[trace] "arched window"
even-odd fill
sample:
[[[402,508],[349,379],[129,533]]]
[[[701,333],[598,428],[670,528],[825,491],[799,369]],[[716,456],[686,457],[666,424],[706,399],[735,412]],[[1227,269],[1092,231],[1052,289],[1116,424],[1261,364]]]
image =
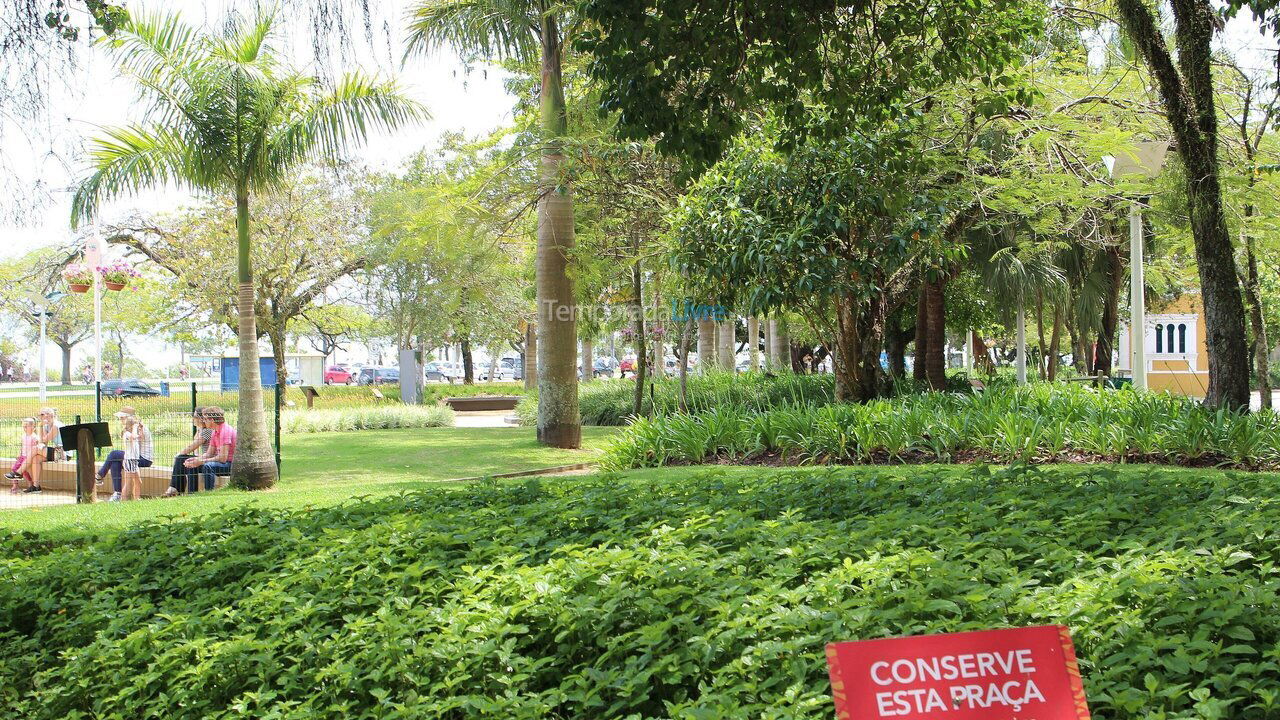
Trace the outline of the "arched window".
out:
[[[1173,353],[1176,352],[1174,343],[1175,333],[1175,326],[1171,323],[1165,327],[1167,335],[1166,344],[1169,353]]]
[[[1155,341],[1155,353],[1164,353],[1163,331],[1164,324],[1156,324]]]
[[[1184,323],[1178,325],[1179,352],[1186,354],[1186,345],[1187,325]],[[1170,328],[1170,332],[1172,335],[1172,325]],[[1170,340],[1170,345],[1172,345],[1172,340]]]

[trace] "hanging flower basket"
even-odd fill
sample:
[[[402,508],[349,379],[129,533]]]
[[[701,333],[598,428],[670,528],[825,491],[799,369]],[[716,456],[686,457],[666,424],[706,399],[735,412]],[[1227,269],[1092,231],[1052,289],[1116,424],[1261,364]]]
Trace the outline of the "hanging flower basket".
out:
[[[116,261],[109,265],[99,266],[97,270],[108,290],[117,291],[124,290],[132,280],[141,277],[140,273],[131,265],[123,261]]]
[[[86,265],[82,263],[71,263],[64,268],[62,273],[65,281],[72,292],[79,293],[85,293],[92,287],[93,279],[93,271]]]

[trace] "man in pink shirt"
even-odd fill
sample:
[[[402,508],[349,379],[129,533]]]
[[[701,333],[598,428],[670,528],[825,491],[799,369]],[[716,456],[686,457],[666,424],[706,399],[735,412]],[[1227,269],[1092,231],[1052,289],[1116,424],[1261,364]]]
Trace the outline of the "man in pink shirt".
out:
[[[225,415],[220,407],[213,406],[204,409],[203,417],[214,424],[207,452],[203,455],[186,460],[183,465],[194,473],[198,469],[199,474],[204,478],[204,487],[206,491],[213,489],[216,483],[216,477],[230,475],[237,442],[237,434],[235,429],[225,422]]]

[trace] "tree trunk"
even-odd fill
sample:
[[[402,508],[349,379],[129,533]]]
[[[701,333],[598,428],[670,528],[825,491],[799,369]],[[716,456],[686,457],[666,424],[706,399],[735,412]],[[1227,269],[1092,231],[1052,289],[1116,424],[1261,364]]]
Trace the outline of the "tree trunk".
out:
[[[474,371],[474,361],[470,338],[468,336],[461,339],[460,348],[464,374],[463,380],[465,385],[473,385],[475,380]]]
[[[580,355],[581,369],[581,382],[590,382],[594,377],[593,343],[591,339],[583,339],[581,342],[581,351]]]
[[[1243,304],[1235,266],[1233,245],[1225,220],[1217,154],[1218,133],[1212,74],[1212,42],[1218,18],[1209,0],[1172,0],[1177,51],[1177,67],[1150,7],[1145,0],[1117,0],[1120,22],[1156,80],[1164,110],[1185,169],[1184,181],[1202,295],[1207,339],[1209,382],[1206,406],[1245,409],[1249,407],[1249,368]]]
[[[927,327],[923,360],[925,368],[925,376],[931,389],[937,391],[946,390],[945,287],[941,280],[926,281],[923,294],[926,307],[925,311]]]
[[[489,348],[490,360],[488,371],[489,382],[493,382],[497,381],[497,375],[499,363],[499,350],[493,347]]]
[[[715,364],[715,341],[716,323],[709,318],[699,317],[697,324],[699,364],[699,373],[705,374],[711,371]]]
[[[276,369],[276,384],[283,388],[287,387],[288,375],[287,363],[285,358],[287,341],[284,335],[283,329],[279,328],[273,322],[271,329],[266,333],[272,348],[273,359]],[[280,396],[283,402],[283,392]]]
[[[528,324],[526,330],[523,374],[524,378],[524,387],[526,391],[531,390],[538,387],[538,334],[536,325]]]
[[[923,384],[928,380],[926,359],[929,351],[929,330],[928,301],[929,285],[927,281],[922,279],[917,300],[917,313],[915,333],[915,344],[913,360],[913,379],[917,382]]]
[[[1048,379],[1047,356],[1047,346],[1045,334],[1044,319],[1044,311],[1043,292],[1037,289],[1036,300],[1036,314],[1037,342],[1039,357],[1037,361],[1037,372],[1038,376],[1041,381]]]
[[[637,417],[641,416],[643,408],[643,396],[648,364],[642,294],[642,272],[639,259],[637,259],[632,269],[632,282],[634,317],[634,329],[636,340],[635,386],[633,404],[633,414]]]
[[[681,338],[680,366],[679,368],[680,410],[685,413],[689,412],[688,404],[687,383],[689,364],[688,349],[695,322],[691,317],[686,317],[682,325]]]
[[[774,373],[792,370],[790,342],[784,318],[769,318],[769,337],[770,341],[769,354],[771,369]]]
[[[717,356],[718,366],[721,370],[731,373],[735,371],[736,359],[735,355],[736,343],[736,318],[731,315],[718,324],[717,337],[718,341]]]
[[[914,336],[914,329],[909,333],[901,328],[898,321],[890,321],[885,334],[885,350],[888,360],[888,369],[890,376],[896,379],[903,379],[906,375],[905,360],[906,346],[910,338]]]
[[[548,139],[543,151],[539,190],[537,233],[536,292],[538,307],[538,404],[537,437],[542,444],[563,448],[578,448],[582,444],[576,363],[577,339],[573,281],[567,271],[569,257],[575,242],[572,194],[563,170],[564,158],[559,139],[566,134],[567,121],[561,74],[562,49],[557,15],[549,12],[541,15],[542,62],[541,67],[541,109],[543,129]]]
[[[849,293],[841,293],[836,300],[837,335],[834,361],[836,386],[836,399],[840,402],[863,402],[873,399],[881,394],[881,371],[879,357],[885,318],[883,297],[860,302]]]
[[[1104,248],[1102,258],[1106,280],[1105,293],[1094,362],[1091,374],[1111,376],[1113,367],[1114,350],[1118,324],[1119,302],[1121,286],[1123,279],[1123,256],[1119,245],[1109,244]]]
[[[1059,305],[1054,305],[1054,317],[1047,359],[1047,379],[1052,382],[1056,379],[1058,367],[1058,357],[1064,319],[1064,309]]]
[[[770,351],[772,340],[771,328],[772,320],[766,316],[761,320],[760,329],[763,336],[762,342],[761,361],[763,370],[770,371],[774,370],[770,355]]]
[[[749,361],[748,371],[754,373],[760,369],[760,324],[758,316],[752,315],[748,317],[747,324],[748,349]]]
[[[1245,238],[1247,268],[1248,274],[1246,286],[1246,294],[1250,309],[1250,318],[1255,340],[1255,370],[1262,409],[1272,409],[1272,391],[1270,382],[1269,349],[1268,337],[1259,290],[1259,279],[1258,264],[1252,236],[1247,234]],[[1246,218],[1252,214],[1252,206],[1247,206],[1246,211]]]
[[[65,346],[59,345],[62,357],[61,359],[62,377],[61,384],[70,384],[71,370],[72,350],[73,346]]]
[[[238,250],[238,339],[240,360],[237,423],[237,444],[230,481],[233,486],[248,489],[263,489],[273,486],[277,479],[277,472],[263,405],[263,396],[259,363],[258,336],[255,309],[255,291],[252,274],[248,198],[247,191],[242,190],[236,197]]]

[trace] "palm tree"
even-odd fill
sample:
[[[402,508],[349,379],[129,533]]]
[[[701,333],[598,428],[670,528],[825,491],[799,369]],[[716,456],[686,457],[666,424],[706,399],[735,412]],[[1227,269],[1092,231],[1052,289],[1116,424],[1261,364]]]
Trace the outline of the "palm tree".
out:
[[[103,40],[121,72],[135,81],[146,104],[145,123],[108,129],[91,146],[92,172],[76,189],[72,210],[73,226],[94,216],[103,201],[168,183],[200,192],[230,195],[235,203],[238,243],[239,437],[232,478],[234,485],[256,489],[271,486],[277,478],[263,407],[251,261],[250,197],[274,189],[303,163],[337,158],[353,145],[364,140],[370,129],[391,129],[426,115],[423,107],[402,95],[396,84],[359,74],[346,75],[330,88],[283,65],[273,45],[274,14],[262,12],[249,21],[233,14],[218,32],[207,32],[182,23],[175,15],[135,15],[114,35]]]
[[[409,52],[424,53],[446,44],[465,55],[541,63],[541,121],[545,137],[538,194],[537,245],[536,259],[538,406],[537,437],[542,444],[573,449],[582,444],[578,398],[576,314],[573,310],[574,286],[567,272],[568,257],[575,243],[572,194],[562,169],[564,158],[559,140],[567,133],[567,116],[562,84],[563,37],[561,4],[546,0],[423,0],[410,9]]]

